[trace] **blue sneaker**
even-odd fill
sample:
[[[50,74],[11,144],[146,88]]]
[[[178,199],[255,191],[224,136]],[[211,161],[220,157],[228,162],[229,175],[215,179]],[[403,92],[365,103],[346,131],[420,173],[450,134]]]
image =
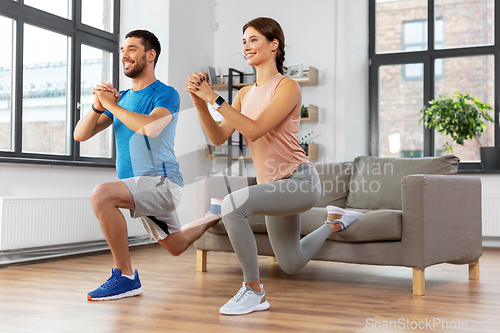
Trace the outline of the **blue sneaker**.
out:
[[[93,301],[111,300],[134,296],[138,295],[142,293],[141,283],[138,275],[138,271],[136,268],[134,275],[134,280],[122,276],[122,271],[119,269],[113,268],[111,277],[107,281],[94,291],[88,293],[87,298],[88,300]]]

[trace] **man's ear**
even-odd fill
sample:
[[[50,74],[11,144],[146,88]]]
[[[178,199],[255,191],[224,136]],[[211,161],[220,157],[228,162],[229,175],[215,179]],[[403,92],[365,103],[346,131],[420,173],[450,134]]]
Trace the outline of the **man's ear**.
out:
[[[154,62],[154,60],[156,56],[156,51],[154,49],[150,49],[147,53],[148,54],[147,57],[148,62]]]

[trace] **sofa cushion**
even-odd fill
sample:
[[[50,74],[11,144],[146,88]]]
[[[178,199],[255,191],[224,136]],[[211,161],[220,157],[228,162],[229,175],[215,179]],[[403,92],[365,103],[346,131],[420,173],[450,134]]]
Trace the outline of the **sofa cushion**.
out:
[[[320,180],[322,194],[315,206],[318,207],[324,207],[331,205],[344,208],[346,203],[349,192],[349,183],[351,178],[352,168],[352,162],[344,162],[340,163],[324,163],[315,165],[316,169],[318,172]]]
[[[336,241],[353,243],[383,241],[396,241],[401,240],[402,234],[402,210],[388,210],[388,209],[374,210],[352,209],[365,214],[357,220],[348,228],[341,232],[332,235],[327,239]],[[327,215],[325,208],[314,207],[301,215],[301,235],[307,235],[322,225],[326,219]]]
[[[401,195],[402,197],[401,186],[402,178],[408,175],[415,174],[429,174],[452,175],[457,173],[459,161],[458,157],[454,155],[446,155],[439,157],[413,158],[385,158],[361,156],[354,160],[348,198],[347,197],[346,207],[364,209],[387,209],[402,210]]]
[[[356,210],[365,213],[347,229],[328,238],[330,240],[353,243],[381,241],[396,241],[401,240],[402,230],[402,212],[397,210]],[[304,236],[310,233],[324,224],[327,214],[324,207],[314,207],[308,211],[301,214],[301,235]],[[254,234],[263,234],[267,232],[264,216],[260,215],[247,217]],[[208,230],[211,233],[221,235],[228,234],[222,221]]]

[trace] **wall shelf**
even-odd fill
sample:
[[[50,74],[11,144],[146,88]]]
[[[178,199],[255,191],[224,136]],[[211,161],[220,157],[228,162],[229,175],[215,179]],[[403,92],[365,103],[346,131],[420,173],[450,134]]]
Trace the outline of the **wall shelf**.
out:
[[[203,159],[219,159],[223,160],[227,159],[227,154],[219,154],[215,153],[216,151],[216,147],[212,145],[205,145],[203,149]]]
[[[308,152],[307,157],[310,159],[318,159],[318,144],[316,143],[308,143]]]
[[[307,76],[295,77],[288,77],[296,81],[301,85],[306,86],[318,85],[318,70],[310,65],[309,67],[309,71]],[[246,86],[254,85],[255,82],[249,82],[245,83],[234,83],[231,85],[233,88],[240,89]],[[213,90],[226,90],[229,88],[229,84],[215,84],[211,86]]]
[[[290,77],[299,83],[301,85],[305,86],[309,86],[318,85],[318,70],[315,68],[309,65],[308,76],[296,77]]]
[[[227,160],[228,156],[227,152],[225,153],[218,153],[217,147],[212,145],[205,145],[203,151],[203,157],[204,159],[221,160]],[[231,159],[234,160],[242,159],[245,160],[251,160],[251,156],[233,156],[232,154]],[[224,145],[222,145],[218,147],[223,147],[227,150],[230,146]],[[236,147],[238,146],[234,146],[232,147]]]
[[[214,84],[216,85],[212,85],[212,89],[215,90],[227,90],[229,86],[228,84]],[[233,89],[234,88],[241,89],[242,87],[254,85],[254,82],[250,82],[252,83],[238,83],[232,84]]]

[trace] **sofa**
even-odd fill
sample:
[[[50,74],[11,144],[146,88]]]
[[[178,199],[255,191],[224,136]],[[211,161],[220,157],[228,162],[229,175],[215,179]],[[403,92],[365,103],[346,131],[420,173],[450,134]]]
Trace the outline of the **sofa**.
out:
[[[332,205],[365,213],[347,229],[331,236],[312,259],[316,260],[375,265],[403,266],[413,268],[413,295],[425,295],[425,268],[440,263],[469,264],[469,280],[479,279],[479,259],[482,255],[481,208],[481,183],[478,177],[457,175],[459,160],[455,155],[445,155],[440,157],[412,158],[385,158],[361,156],[350,162],[316,164],[322,187],[322,195],[316,206],[301,214],[301,234],[306,235],[324,223],[327,215],[325,206]],[[230,192],[256,183],[255,177],[211,176],[196,179],[195,218],[202,218],[210,209],[210,197],[222,198]],[[197,252],[197,271],[207,271],[207,251],[234,252],[221,220],[193,244]],[[248,219],[256,240],[259,255],[274,257],[267,234],[264,216],[252,216]]]

